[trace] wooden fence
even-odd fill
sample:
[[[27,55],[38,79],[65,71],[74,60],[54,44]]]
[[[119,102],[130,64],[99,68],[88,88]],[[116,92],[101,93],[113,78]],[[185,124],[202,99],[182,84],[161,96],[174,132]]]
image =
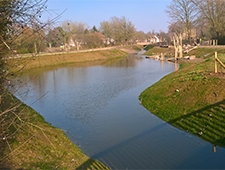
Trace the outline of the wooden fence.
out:
[[[218,73],[218,68],[217,63],[219,63],[225,70],[225,66],[221,60],[219,60],[217,53],[218,52],[215,52],[214,61],[215,74],[216,73]]]

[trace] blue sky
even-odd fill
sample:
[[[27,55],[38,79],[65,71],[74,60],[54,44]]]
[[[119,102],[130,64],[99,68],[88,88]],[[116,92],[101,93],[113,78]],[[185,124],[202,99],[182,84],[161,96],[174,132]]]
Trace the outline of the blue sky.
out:
[[[111,17],[125,17],[132,22],[135,27],[137,31],[143,31],[146,33],[153,30],[157,32],[161,30],[167,32],[169,18],[165,12],[166,7],[170,4],[171,0],[48,0],[47,7],[48,11],[48,16],[44,15],[44,19],[48,18],[52,18],[58,14],[66,10],[62,15],[58,21],[57,20],[58,24],[66,20],[70,20],[75,22],[79,22],[86,23],[91,29],[95,25],[97,29],[102,21],[109,21]]]

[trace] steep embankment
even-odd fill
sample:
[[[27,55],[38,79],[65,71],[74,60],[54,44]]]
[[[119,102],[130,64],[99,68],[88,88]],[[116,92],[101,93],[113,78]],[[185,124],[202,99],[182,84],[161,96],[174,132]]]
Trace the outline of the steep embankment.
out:
[[[185,60],[179,60],[181,66],[179,70],[163,78],[158,82],[141,93],[139,98],[142,102],[143,106],[145,107],[154,114],[171,124],[179,128],[197,136],[216,145],[219,145],[225,147],[225,100],[225,69],[218,67],[221,73],[215,74],[214,71],[214,59],[213,55],[215,50],[219,52],[219,59],[225,62],[224,48],[211,49],[209,48],[198,48],[187,55],[196,55],[197,59],[193,61]]]
[[[49,124],[45,122],[41,116],[29,107],[23,104],[10,94],[4,88],[0,88],[1,94],[0,99],[0,115],[1,121],[0,132],[0,169],[68,169],[108,169],[106,166],[95,160],[93,160],[83,154],[81,150],[70,141],[62,130],[53,127]],[[31,57],[22,57],[14,59],[9,59],[5,61],[9,68],[9,75],[17,76],[17,73],[21,74],[21,71],[28,71],[34,68],[45,67],[91,61],[97,61],[104,62],[112,59],[121,58],[127,56],[127,52],[115,49],[111,50],[76,53],[64,53],[61,55],[47,55]]]
[[[95,169],[108,169],[106,166],[95,160],[91,159],[87,156],[83,154],[81,150],[70,141],[62,130],[56,128],[45,122],[43,118],[37,113],[29,107],[23,104],[15,98],[9,93],[5,92],[4,97],[2,102],[5,108],[5,112],[1,112],[1,125],[0,129],[1,133],[0,146],[0,169],[60,169],[86,169],[90,168]],[[0,108],[3,109],[2,104]]]
[[[84,62],[95,61],[106,62],[104,61],[108,60],[125,57],[127,53],[121,50],[115,49],[111,49],[113,50],[96,51],[77,53],[64,53],[53,55],[43,55],[31,57],[23,57],[21,54],[21,57],[13,59],[6,60],[7,64],[9,67],[10,71],[16,71],[20,70],[24,71],[29,70],[35,68],[46,67],[62,65],[69,64]]]

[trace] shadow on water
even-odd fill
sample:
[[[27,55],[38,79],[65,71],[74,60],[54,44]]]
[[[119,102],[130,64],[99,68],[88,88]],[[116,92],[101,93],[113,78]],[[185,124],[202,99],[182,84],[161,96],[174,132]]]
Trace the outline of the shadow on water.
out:
[[[129,167],[133,169],[140,168],[191,168],[224,168],[223,160],[224,154],[222,150],[224,149],[216,146],[225,146],[225,140],[224,136],[225,128],[225,100],[219,102],[195,111],[186,115],[180,117],[169,122],[167,122],[183,129],[188,129],[188,132],[192,133],[197,136],[212,143],[212,146],[205,144],[198,138],[192,137],[186,138],[182,138],[175,136],[170,137],[171,133],[167,131],[161,132],[168,128],[168,123],[162,123],[139,134],[98,153],[90,157],[96,159],[107,165],[113,169],[123,169]],[[91,168],[98,169],[91,159],[82,164],[78,169],[84,169]],[[160,132],[161,136],[155,136],[156,132]],[[169,147],[174,148],[174,151],[167,150]],[[167,144],[163,143],[161,144],[162,140],[166,140]],[[159,146],[153,144],[157,141]],[[183,154],[186,159],[181,158]],[[161,162],[156,161],[161,159]],[[184,143],[181,146],[180,143]]]
[[[225,147],[225,100],[221,101],[190,113],[170,121],[168,123],[175,125],[177,127],[187,131],[188,132],[198,136],[203,139],[208,141],[214,145]],[[215,151],[215,146],[214,149]]]
[[[92,156],[90,157],[93,158],[87,161],[81,165],[78,169],[87,169],[91,168],[98,169],[94,164],[93,159],[101,161],[103,163],[113,169],[123,169],[128,165],[134,168],[148,167],[148,165],[142,165],[145,160],[141,161],[139,160],[144,157],[143,156],[143,151],[148,152],[148,150],[145,146],[141,145],[140,146],[140,142],[143,142],[143,140],[149,140],[149,134],[154,133],[166,127],[168,123],[163,123],[159,125],[149,129],[133,137],[115,145],[107,149]],[[136,162],[135,160],[129,160],[134,158],[129,156],[130,155],[135,155]],[[122,158],[121,160],[121,156],[122,154]],[[142,141],[139,140],[141,139]]]
[[[110,148],[108,148],[108,149],[101,152],[93,156],[92,157],[92,158],[97,159],[101,158],[102,157],[106,154],[107,154],[112,151],[116,149],[117,148],[122,148],[122,147],[127,145],[129,143],[135,140],[139,139],[144,136],[150,133],[155,132],[166,126],[166,123],[162,123],[164,124],[161,124],[155,127],[149,129],[135,136],[120,143],[115,145]]]

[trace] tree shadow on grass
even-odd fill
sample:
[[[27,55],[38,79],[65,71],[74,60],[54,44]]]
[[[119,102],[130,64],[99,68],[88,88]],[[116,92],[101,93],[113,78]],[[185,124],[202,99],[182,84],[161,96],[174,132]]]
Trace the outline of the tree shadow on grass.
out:
[[[201,138],[215,145],[225,147],[225,100],[221,101],[203,108],[177,118],[168,122],[169,123],[181,129],[200,137]]]
[[[102,169],[106,169],[106,170],[110,168],[108,168],[104,165],[103,164],[92,159],[88,159],[88,160],[78,167],[75,169],[77,170],[92,169],[97,170],[97,169],[101,170]]]

